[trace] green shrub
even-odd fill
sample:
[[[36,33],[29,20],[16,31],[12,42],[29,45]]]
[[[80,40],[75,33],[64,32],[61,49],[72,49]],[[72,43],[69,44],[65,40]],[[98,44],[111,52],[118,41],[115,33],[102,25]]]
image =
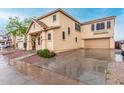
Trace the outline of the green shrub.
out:
[[[40,55],[42,51],[43,50],[38,50],[37,53],[37,55]]]
[[[51,52],[47,49],[42,49],[44,50],[39,50],[37,51],[37,55],[38,55],[45,58],[50,58],[55,56],[56,54],[53,52]]]

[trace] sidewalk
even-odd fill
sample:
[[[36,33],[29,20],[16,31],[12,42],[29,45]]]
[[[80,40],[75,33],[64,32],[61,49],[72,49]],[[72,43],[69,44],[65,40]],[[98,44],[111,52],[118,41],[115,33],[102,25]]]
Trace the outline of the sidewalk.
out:
[[[124,85],[124,62],[119,62],[117,63],[110,63],[108,66],[108,70],[109,72],[107,76],[108,80],[107,79],[107,84],[112,84],[113,85],[117,84],[121,85],[119,84]]]
[[[9,54],[9,52],[5,54],[2,54],[5,56],[9,58],[10,59],[12,59],[25,56],[31,53],[31,52],[23,50],[18,50],[11,52]]]

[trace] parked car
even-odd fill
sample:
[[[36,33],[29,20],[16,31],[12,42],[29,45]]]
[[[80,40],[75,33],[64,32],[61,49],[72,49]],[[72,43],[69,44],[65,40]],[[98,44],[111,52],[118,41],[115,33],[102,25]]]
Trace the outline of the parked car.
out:
[[[0,43],[0,48],[8,48],[10,46],[8,44]]]

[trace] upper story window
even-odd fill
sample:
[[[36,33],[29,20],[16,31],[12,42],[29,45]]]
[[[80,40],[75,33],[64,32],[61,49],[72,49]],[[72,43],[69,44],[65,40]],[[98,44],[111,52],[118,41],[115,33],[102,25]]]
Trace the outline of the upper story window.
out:
[[[94,25],[93,23],[91,26],[91,31],[94,31],[95,30]]]
[[[101,29],[105,29],[105,23],[101,23]]]
[[[105,29],[105,23],[103,22],[101,23],[97,23],[96,26],[96,30],[100,30]]]
[[[48,33],[48,40],[51,40],[51,33]]]
[[[56,15],[53,15],[53,21],[56,21]]]
[[[80,24],[76,23],[75,24],[75,30],[80,31],[81,31]]]
[[[68,35],[70,35],[70,27],[68,27]]]
[[[111,28],[111,21],[107,21],[107,29]]]
[[[65,40],[65,32],[63,30],[62,35],[62,39]]]

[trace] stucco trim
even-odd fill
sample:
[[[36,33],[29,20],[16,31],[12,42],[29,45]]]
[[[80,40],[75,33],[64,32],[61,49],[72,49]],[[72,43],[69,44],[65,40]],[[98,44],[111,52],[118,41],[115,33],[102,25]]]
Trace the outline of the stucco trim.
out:
[[[95,31],[93,32],[94,36],[96,34],[105,34],[109,32],[107,31]]]
[[[97,39],[103,39],[112,38],[110,37],[96,37],[92,38],[82,38],[82,40],[86,40]]]
[[[44,31],[48,31],[53,29],[57,29],[61,27],[59,26],[52,26],[50,27],[46,28],[48,29],[43,30],[30,33],[29,32],[30,36],[32,34],[38,34]]]
[[[59,28],[62,26],[50,26],[52,27],[48,27],[46,30],[46,31]]]

